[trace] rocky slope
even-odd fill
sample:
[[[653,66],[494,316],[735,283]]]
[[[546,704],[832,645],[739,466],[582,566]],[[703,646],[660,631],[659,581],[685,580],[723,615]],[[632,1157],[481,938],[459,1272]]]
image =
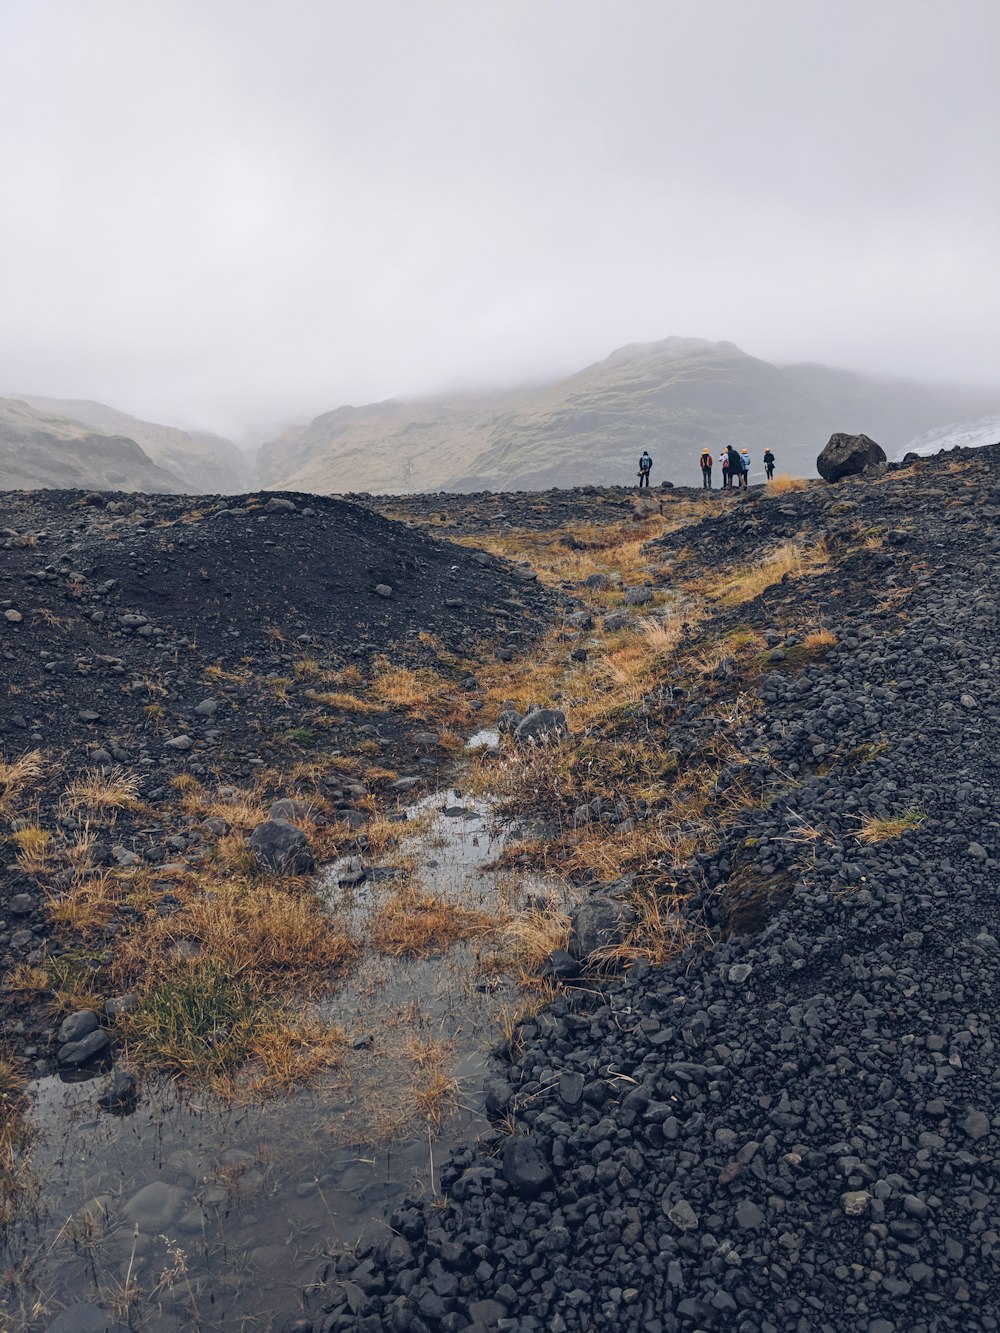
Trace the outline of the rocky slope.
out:
[[[749,447],[756,461],[768,444],[776,451],[781,470],[812,476],[815,454],[832,431],[865,431],[882,442],[890,454],[917,434],[947,421],[996,410],[1000,395],[876,380],[819,365],[777,366],[744,353],[732,343],[670,337],[660,342],[623,347],[602,361],[556,383],[498,393],[337,408],[261,447],[258,462],[261,478],[269,486],[325,492],[361,491],[398,494],[443,489],[458,491],[533,489],[586,483],[629,484],[640,452],[648,446],[655,460],[654,478],[682,483],[697,479],[697,456],[706,444],[716,452],[729,441]]]
[[[240,490],[248,479],[249,470],[242,453],[230,440],[207,432],[193,432],[142,420],[102,403],[86,400],[66,400],[28,395],[21,398],[31,407],[47,415],[88,425],[101,434],[126,437],[137,442],[155,464],[171,473],[184,489],[199,493],[230,493]],[[74,485],[74,479],[66,477],[58,483],[63,486]]]
[[[714,511],[658,543],[681,589],[720,569],[737,571],[790,540],[825,557],[812,573],[774,583],[751,601],[725,601],[712,633],[720,645],[762,636],[763,654],[720,653],[699,677],[676,676],[620,717],[618,739],[658,740],[693,777],[712,754],[719,840],[683,863],[649,866],[649,882],[683,898],[683,916],[698,933],[678,960],[657,970],[638,962],[623,978],[565,990],[510,1040],[508,1073],[488,1097],[498,1130],[441,1169],[437,1200],[413,1200],[392,1214],[385,1235],[322,1263],[291,1330],[576,1332],[585,1330],[920,1333],[996,1329],[1000,1323],[1000,1108],[996,1010],[1000,992],[1000,821],[996,814],[998,617],[995,589],[1000,447],[947,455],[876,479],[708,502]]]
[[[33,489],[41,487],[72,487],[136,490],[164,493],[186,489],[182,479],[155,463],[132,438],[92,429],[83,423],[48,414],[16,399],[0,399],[0,474],[7,489]]]
[[[240,785],[273,782],[299,762],[316,768],[325,794],[346,811],[366,792],[365,770],[376,765],[383,785],[394,776],[385,764],[397,764],[406,791],[446,759],[426,721],[355,701],[348,684],[330,693],[338,671],[352,684],[368,680],[379,657],[412,669],[433,666],[442,685],[475,704],[477,662],[521,651],[549,619],[555,600],[530,578],[488,556],[460,549],[349,504],[320,497],[243,496],[220,500],[50,490],[0,494],[0,655],[3,661],[4,707],[0,715],[0,809],[6,826],[36,824],[50,841],[84,840],[83,876],[100,875],[100,866],[162,866],[186,847],[200,857],[200,824],[179,812],[177,777]],[[26,869],[15,839],[0,844],[0,974],[76,948],[72,934],[53,937],[46,901],[74,880],[48,859],[38,878]],[[52,1021],[45,1004],[6,997],[3,1038],[21,1048],[33,1037],[36,1073],[51,1070]],[[64,797],[77,778],[129,774],[136,803],[99,808],[77,821]],[[14,798],[11,769],[26,753],[36,756],[29,785]],[[360,758],[351,781],[329,758],[330,751]]]

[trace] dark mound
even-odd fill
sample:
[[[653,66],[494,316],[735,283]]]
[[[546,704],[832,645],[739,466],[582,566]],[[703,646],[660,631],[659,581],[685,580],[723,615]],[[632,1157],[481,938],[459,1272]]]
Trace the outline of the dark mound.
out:
[[[443,762],[432,721],[336,693],[339,674],[363,690],[381,655],[393,666],[430,666],[475,708],[475,666],[504,650],[512,655],[547,624],[552,599],[530,579],[486,554],[439,542],[345,502],[308,496],[195,498],[42,491],[0,495],[0,652],[3,658],[4,708],[0,715],[0,759],[10,761],[36,750],[38,775],[19,797],[18,815],[50,832],[75,838],[82,827],[64,801],[67,788],[86,771],[113,777],[116,765],[129,774],[143,805],[81,816],[95,842],[88,876],[104,865],[160,865],[199,845],[200,832],[176,805],[181,774],[209,784],[263,784],[271,796],[294,795],[280,775],[300,761],[315,760],[324,792],[348,818],[368,779],[384,784],[401,768],[400,791],[408,790]],[[43,892],[31,876],[18,872],[17,847],[8,841],[2,851],[0,970],[38,961],[55,949]],[[17,1028],[22,1044],[51,1023],[36,1012]],[[357,759],[351,782],[326,761],[331,752]],[[68,887],[63,871],[48,876],[46,891]]]

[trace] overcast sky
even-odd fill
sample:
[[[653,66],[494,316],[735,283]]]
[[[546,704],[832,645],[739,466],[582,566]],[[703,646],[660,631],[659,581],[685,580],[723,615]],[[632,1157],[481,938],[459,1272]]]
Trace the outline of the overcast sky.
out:
[[[0,391],[94,397],[143,416],[232,432],[353,402],[563,374],[599,359],[621,344],[678,334],[730,340],[769,360],[817,360],[880,372],[991,383],[1000,382],[1000,0],[96,0],[1,0],[0,34]]]

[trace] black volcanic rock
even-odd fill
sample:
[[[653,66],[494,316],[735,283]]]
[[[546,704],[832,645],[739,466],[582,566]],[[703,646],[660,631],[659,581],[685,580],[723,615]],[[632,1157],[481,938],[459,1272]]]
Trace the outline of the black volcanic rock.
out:
[[[828,482],[836,482],[844,477],[863,473],[867,468],[886,462],[886,454],[877,443],[864,434],[854,435],[834,433],[817,459],[817,471]]]

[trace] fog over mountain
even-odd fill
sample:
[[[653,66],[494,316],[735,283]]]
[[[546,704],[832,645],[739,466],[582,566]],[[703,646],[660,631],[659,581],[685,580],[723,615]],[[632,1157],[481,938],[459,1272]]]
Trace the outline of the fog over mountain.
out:
[[[560,380],[602,359],[610,348],[688,331],[748,348],[773,365],[815,362],[924,381],[993,382],[1000,355],[998,327],[1000,175],[993,167],[999,110],[1000,7],[991,0],[844,0],[836,9],[789,0],[594,0],[333,4],[312,0],[221,0],[136,6],[120,0],[11,0],[0,12],[0,162],[9,205],[0,212],[0,363],[4,393],[104,402],[137,418],[239,439],[270,421],[306,420],[335,406]]]
[[[902,452],[913,436],[950,421],[1000,410],[1000,390],[976,390],[874,378],[815,364],[779,366],[749,355],[732,343],[672,337],[653,343],[627,345],[569,377],[547,385],[488,393],[390,401],[332,410],[262,446],[257,466],[263,483],[276,488],[330,492],[360,490],[393,494],[427,490],[538,489],[556,485],[634,483],[637,456],[647,447],[655,459],[655,478],[689,485],[699,479],[697,457],[706,445],[716,453],[728,442],[749,448],[757,470],[765,446],[774,449],[782,471],[814,476],[816,456],[834,430],[870,434],[890,452]]]

